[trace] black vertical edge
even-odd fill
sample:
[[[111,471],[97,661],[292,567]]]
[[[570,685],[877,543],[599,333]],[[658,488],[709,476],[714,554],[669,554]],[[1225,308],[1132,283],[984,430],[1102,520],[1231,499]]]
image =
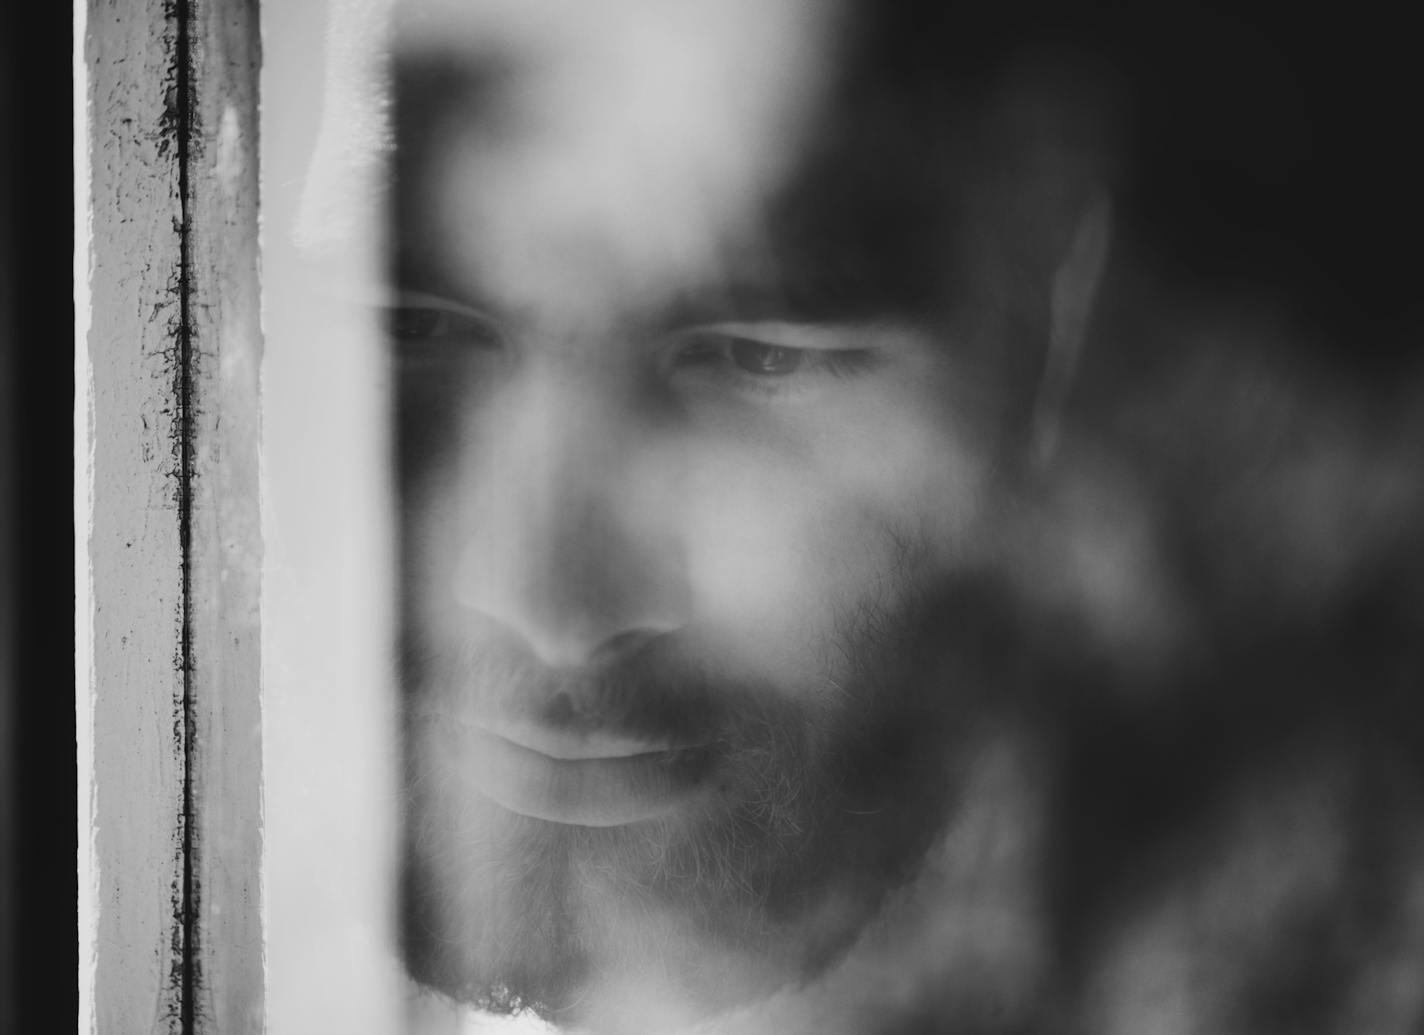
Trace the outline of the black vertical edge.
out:
[[[163,109],[159,126],[160,152],[172,156],[176,166],[179,213],[173,228],[178,248],[169,289],[174,314],[169,322],[165,364],[170,378],[171,408],[168,412],[174,509],[178,522],[180,597],[178,621],[179,635],[173,662],[180,681],[173,726],[174,750],[180,760],[182,786],[175,819],[175,853],[177,868],[172,888],[172,923],[168,969],[168,1030],[189,1035],[197,1030],[196,1012],[198,931],[194,853],[197,821],[194,788],[196,762],[191,562],[194,452],[193,402],[195,349],[193,344],[191,235],[192,209],[190,168],[195,114],[191,30],[193,0],[163,0],[165,73],[158,87],[163,93]]]
[[[13,331],[14,299],[11,287],[16,255],[13,224],[12,181],[13,150],[9,143],[15,136],[14,98],[15,84],[8,77],[0,85],[0,140],[6,141],[4,156],[0,161],[0,237],[0,1031],[15,1030],[16,927],[15,918],[17,883],[13,880],[18,860],[15,807],[18,773],[13,761],[17,738],[13,727],[16,672],[12,663],[14,648],[13,632],[15,595],[12,572],[15,555],[13,537],[15,427],[11,418],[13,410]],[[0,16],[0,40],[9,41],[14,38],[13,9],[8,6]],[[11,68],[13,57],[12,46],[7,43],[0,57],[5,69]]]
[[[5,597],[0,638],[0,795],[7,804],[0,825],[0,1032],[75,1031],[78,1016],[77,771],[74,681],[74,322],[73,269],[74,227],[73,4],[0,4],[0,188],[5,212],[0,220],[0,474],[0,593]]]

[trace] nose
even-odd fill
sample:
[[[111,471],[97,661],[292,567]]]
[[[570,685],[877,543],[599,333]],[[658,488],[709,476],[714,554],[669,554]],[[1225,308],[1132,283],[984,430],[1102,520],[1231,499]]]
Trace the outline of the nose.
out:
[[[555,668],[599,664],[630,653],[686,624],[688,601],[686,574],[671,491],[676,480],[654,438],[622,400],[599,400],[584,386],[535,383],[517,394],[494,420],[479,428],[460,475],[460,539],[452,573],[457,604],[518,637],[542,662]]]

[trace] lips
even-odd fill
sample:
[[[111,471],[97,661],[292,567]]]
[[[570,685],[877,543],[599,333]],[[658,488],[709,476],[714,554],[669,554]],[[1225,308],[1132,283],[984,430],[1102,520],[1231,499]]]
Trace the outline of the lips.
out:
[[[465,725],[469,739],[465,770],[481,794],[507,810],[544,821],[591,827],[619,826],[656,818],[684,806],[702,791],[712,767],[712,751],[704,745],[687,746],[608,733],[573,733],[533,725],[495,729]]]
[[[480,731],[557,760],[580,761],[625,758],[640,755],[671,752],[684,746],[670,736],[656,736],[621,732],[604,727],[586,728],[573,725],[556,725],[526,718],[511,718],[501,714],[477,722]]]

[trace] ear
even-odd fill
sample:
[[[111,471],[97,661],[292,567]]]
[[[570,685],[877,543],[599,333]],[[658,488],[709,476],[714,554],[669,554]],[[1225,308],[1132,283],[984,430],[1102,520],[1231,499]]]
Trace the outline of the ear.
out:
[[[1105,263],[1111,234],[1112,204],[1106,193],[1098,192],[1085,207],[1076,222],[1066,250],[1050,279],[1048,343],[1045,360],[1032,411],[1032,443],[1035,462],[1040,465],[1050,461],[1057,446],[1060,417],[1078,364]]]

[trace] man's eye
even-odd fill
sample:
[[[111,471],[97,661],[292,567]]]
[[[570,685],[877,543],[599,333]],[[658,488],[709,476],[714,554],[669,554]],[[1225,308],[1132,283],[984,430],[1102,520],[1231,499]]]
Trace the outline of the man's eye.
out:
[[[761,386],[769,390],[780,382],[802,382],[820,375],[844,377],[859,373],[874,365],[878,354],[872,348],[797,346],[774,340],[718,329],[695,329],[679,336],[681,343],[676,362],[684,368],[699,369],[711,374],[721,373],[750,387]]]
[[[412,307],[396,307],[387,312],[387,332],[393,339],[406,340],[436,336],[445,332],[449,324],[448,314],[437,310]]]
[[[495,348],[501,344],[499,329],[488,319],[473,313],[431,306],[409,305],[396,305],[385,310],[385,329],[392,341],[403,347],[439,345],[449,347]]]
[[[733,363],[742,370],[750,374],[762,376],[783,376],[793,373],[802,365],[806,350],[774,345],[743,338],[732,338],[728,346],[728,354]]]

